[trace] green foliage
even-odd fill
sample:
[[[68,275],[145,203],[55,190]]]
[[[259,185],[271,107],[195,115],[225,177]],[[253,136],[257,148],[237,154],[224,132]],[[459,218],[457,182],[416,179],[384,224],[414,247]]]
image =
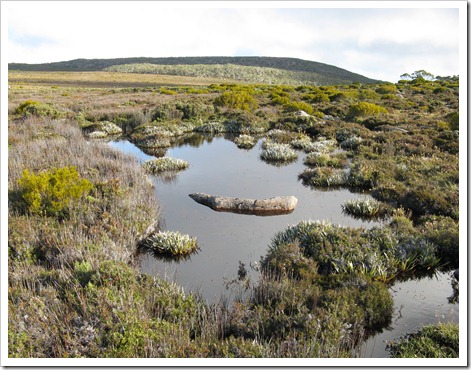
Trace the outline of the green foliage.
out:
[[[459,129],[459,112],[453,112],[447,116],[448,120],[448,121],[450,124],[450,129],[458,131]]]
[[[79,174],[74,166],[58,168],[37,174],[32,173],[28,170],[24,170],[21,177],[17,182],[20,188],[19,193],[24,205],[24,211],[34,214],[44,214],[48,216],[64,216],[67,212],[68,207],[73,203],[77,203],[82,198],[88,194],[93,187],[92,183],[88,180],[84,178],[80,178]]]
[[[60,116],[60,112],[56,109],[50,105],[45,103],[41,103],[37,101],[30,100],[26,100],[17,107],[15,111],[16,114],[28,116],[29,115],[33,115],[41,117],[45,117],[46,116],[54,118]]]
[[[227,108],[238,109],[248,111],[253,111],[258,108],[258,104],[254,97],[245,91],[239,92],[224,92],[218,97],[213,101],[216,106],[229,107]]]
[[[397,93],[397,89],[396,85],[392,84],[383,84],[385,85],[380,85],[375,91],[380,94],[385,95],[389,94],[393,94]]]
[[[374,116],[378,115],[382,113],[387,113],[386,108],[380,106],[373,103],[364,102],[360,102],[350,106],[349,111],[348,109],[347,117],[351,119],[357,118],[359,117]]]
[[[414,333],[410,333],[388,344],[387,348],[392,358],[459,358],[459,325],[454,323],[437,323],[439,324],[429,325],[423,327]]]
[[[82,262],[75,262],[74,267],[74,273],[75,275],[82,287],[86,286],[90,281],[94,272],[91,265],[89,261],[84,261]]]

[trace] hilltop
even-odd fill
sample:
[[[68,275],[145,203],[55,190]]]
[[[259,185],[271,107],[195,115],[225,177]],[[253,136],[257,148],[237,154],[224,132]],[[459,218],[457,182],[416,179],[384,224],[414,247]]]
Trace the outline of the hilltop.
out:
[[[317,85],[326,85],[360,83],[376,83],[380,81],[328,64],[294,58],[270,57],[173,57],[159,58],[137,57],[135,58],[98,59],[78,59],[60,62],[37,64],[9,63],[9,70],[34,71],[101,71],[105,70],[118,72],[166,74],[199,77],[210,77],[227,78],[254,83],[267,83],[300,85],[304,84]]]

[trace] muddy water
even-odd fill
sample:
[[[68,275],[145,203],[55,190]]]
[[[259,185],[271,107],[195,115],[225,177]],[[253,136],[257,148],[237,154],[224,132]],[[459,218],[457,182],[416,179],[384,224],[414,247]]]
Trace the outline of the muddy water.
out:
[[[346,226],[370,228],[380,223],[356,220],[342,213],[341,205],[347,200],[365,196],[344,189],[327,191],[317,190],[303,186],[297,175],[304,170],[303,160],[306,155],[300,152],[297,162],[284,166],[274,166],[259,159],[261,141],[251,150],[241,150],[232,142],[221,137],[207,139],[197,135],[166,151],[166,156],[186,160],[191,166],[175,176],[163,178],[158,176],[152,177],[161,211],[162,229],[181,232],[197,238],[200,250],[187,260],[176,262],[163,261],[144,253],[141,258],[141,268],[143,272],[166,278],[179,284],[187,291],[196,292],[209,302],[230,301],[240,294],[240,289],[228,288],[228,283],[237,278],[239,263],[244,263],[253,282],[257,279],[256,264],[265,253],[275,233],[304,220],[321,220]],[[399,284],[390,289],[396,303],[395,326],[369,340],[363,348],[365,357],[387,357],[384,341],[391,340],[423,322],[450,321],[458,319],[458,305],[449,305],[446,298],[452,294],[451,286],[446,275],[439,275],[433,280],[427,279]],[[297,208],[290,214],[273,216],[256,216],[215,211],[192,200],[188,194],[200,192],[216,195],[247,198],[268,198],[280,195],[292,195],[298,198]],[[126,153],[135,155],[140,162],[154,158],[145,154],[127,140],[109,143],[114,147]]]

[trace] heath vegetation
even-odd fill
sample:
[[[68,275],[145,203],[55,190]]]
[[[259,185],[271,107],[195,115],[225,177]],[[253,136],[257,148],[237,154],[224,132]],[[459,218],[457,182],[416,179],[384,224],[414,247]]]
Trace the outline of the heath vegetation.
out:
[[[349,83],[321,86],[286,82],[278,85],[179,76],[148,79],[149,75],[112,72],[89,72],[85,75],[35,72],[11,72],[8,115],[8,356],[18,357],[359,357],[364,340],[387,327],[392,319],[393,301],[388,289],[392,282],[429,274],[452,271],[459,267],[459,78],[423,79],[419,73],[395,83]],[[241,272],[239,283],[249,288],[249,294],[231,304],[209,303],[173,284],[140,272],[136,257],[142,246],[172,256],[196,252],[198,243],[189,236],[157,230],[159,210],[147,172],[160,173],[161,163],[155,160],[141,167],[136,160],[93,138],[120,132],[130,141],[164,158],[165,150],[187,134],[226,135],[242,148],[255,145],[259,137],[265,137],[261,156],[268,161],[295,161],[300,151],[308,153],[300,178],[306,186],[321,188],[339,186],[366,194],[364,199],[344,203],[344,211],[356,217],[388,216],[381,226],[368,229],[347,227],[319,221],[303,221],[276,234],[260,264],[258,281],[252,282]],[[458,357],[458,331],[456,325],[429,326],[389,347],[393,357]],[[183,164],[161,158],[172,171],[183,169]]]

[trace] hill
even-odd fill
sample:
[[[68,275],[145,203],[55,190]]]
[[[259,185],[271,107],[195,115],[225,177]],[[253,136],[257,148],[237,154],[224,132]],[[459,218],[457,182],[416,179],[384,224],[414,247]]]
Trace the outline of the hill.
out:
[[[220,77],[221,70],[225,68],[230,77],[238,80],[258,83],[316,84],[323,85],[359,83],[375,83],[379,81],[328,64],[294,58],[268,57],[176,57],[156,58],[139,57],[135,58],[99,59],[78,59],[67,61],[39,64],[9,63],[9,70],[36,71],[101,71],[107,69],[111,70],[141,73],[162,73],[165,65],[175,75],[182,73],[187,76],[201,77],[197,71],[204,70],[204,77]],[[148,65],[155,65],[156,72],[152,72]],[[143,67],[135,67],[145,65],[148,71],[143,72]],[[234,66],[247,67],[235,69]],[[269,79],[260,77],[269,75]],[[191,69],[195,74],[188,74]],[[248,68],[254,66],[255,70]],[[174,66],[173,70],[168,66]],[[135,66],[130,69],[129,65]],[[180,68],[178,73],[176,67]],[[259,80],[255,77],[259,75]]]

